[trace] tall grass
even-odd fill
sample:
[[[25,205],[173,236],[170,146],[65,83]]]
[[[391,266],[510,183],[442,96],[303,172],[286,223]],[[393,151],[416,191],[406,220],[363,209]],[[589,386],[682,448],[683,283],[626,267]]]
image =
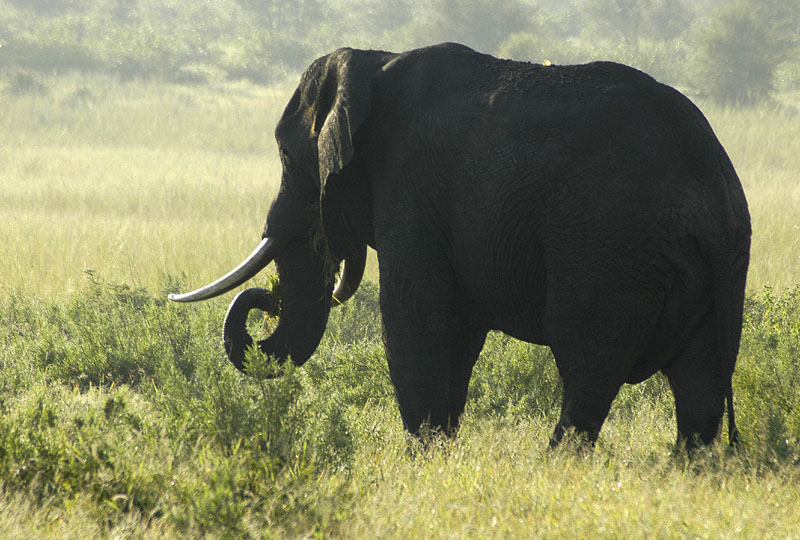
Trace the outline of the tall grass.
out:
[[[735,166],[745,189],[750,208],[753,230],[750,270],[748,276],[749,290],[758,290],[765,285],[781,290],[800,282],[800,135],[800,94],[787,97],[787,105],[772,103],[748,109],[706,107],[706,113]]]
[[[6,242],[0,280],[5,288],[48,296],[75,289],[83,271],[90,268],[114,280],[154,286],[165,273],[185,272],[195,282],[211,278],[247,254],[259,238],[266,211],[277,187],[279,166],[271,130],[283,106],[264,89],[232,87],[224,91],[155,86],[144,83],[121,85],[102,78],[57,85],[47,96],[24,96],[11,99],[12,106],[0,111],[3,146],[0,168],[3,184],[0,194],[0,232]],[[84,96],[76,103],[72,100],[76,94]]]

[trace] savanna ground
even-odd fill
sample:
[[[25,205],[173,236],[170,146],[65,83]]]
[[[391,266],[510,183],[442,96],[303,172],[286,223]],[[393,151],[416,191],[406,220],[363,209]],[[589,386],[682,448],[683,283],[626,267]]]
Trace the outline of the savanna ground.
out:
[[[366,282],[352,301],[334,311],[322,344],[308,365],[274,381],[260,382],[241,375],[226,362],[219,331],[229,296],[193,306],[165,302],[165,293],[206,283],[240,261],[257,243],[281,170],[271,131],[293,87],[236,83],[190,87],[82,76],[60,76],[19,91],[23,78],[6,85],[0,117],[0,538],[168,537],[511,538],[800,538],[800,311],[800,99],[791,93],[757,106],[735,109],[700,103],[740,173],[750,204],[754,233],[743,341],[734,381],[735,403],[744,445],[734,454],[720,444],[688,460],[674,448],[675,426],[672,397],[662,377],[622,389],[593,453],[545,449],[560,406],[560,384],[549,350],[491,334],[475,372],[463,428],[456,440],[421,448],[402,431],[380,341],[375,262],[372,256]]]

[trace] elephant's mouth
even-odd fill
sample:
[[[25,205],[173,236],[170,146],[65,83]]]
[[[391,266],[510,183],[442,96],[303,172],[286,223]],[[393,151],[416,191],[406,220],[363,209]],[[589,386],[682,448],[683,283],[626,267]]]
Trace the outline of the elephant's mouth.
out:
[[[247,289],[235,297],[228,310],[223,327],[223,338],[226,354],[237,369],[245,371],[245,351],[254,343],[246,328],[248,314],[253,309],[259,309],[275,316],[281,311],[279,323],[272,335],[257,344],[260,351],[283,363],[291,355],[293,362],[300,365],[312,355],[325,329],[328,311],[332,305],[344,303],[355,293],[363,276],[366,260],[366,244],[355,254],[345,259],[339,279],[331,295],[331,283],[325,279],[325,275],[306,246],[290,239],[267,237],[259,245],[240,265],[212,283],[189,293],[169,295],[169,299],[178,302],[192,302],[213,298],[231,290],[250,279],[277,257],[279,274],[286,298],[281,300],[283,306],[279,305],[278,295],[265,289],[255,288]]]

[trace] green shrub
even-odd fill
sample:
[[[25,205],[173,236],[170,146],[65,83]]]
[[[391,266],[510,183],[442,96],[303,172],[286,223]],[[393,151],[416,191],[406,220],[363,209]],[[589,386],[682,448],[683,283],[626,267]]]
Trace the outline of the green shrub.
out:
[[[169,476],[170,452],[161,444],[159,424],[143,401],[124,386],[107,391],[94,389],[82,393],[59,385],[37,383],[22,396],[6,403],[0,422],[0,470],[6,489],[30,492],[39,503],[51,500],[67,500],[81,494],[89,494],[98,507],[114,512],[136,510],[148,513],[156,508]]]
[[[515,340],[503,334],[492,332],[487,338],[486,343],[474,371],[470,386],[467,407],[468,412],[477,417],[503,417],[512,421],[535,417],[557,418],[561,398],[562,386],[552,354],[548,348],[529,344]]]
[[[8,322],[31,334],[31,342],[24,353],[35,367],[46,372],[51,379],[68,384],[77,384],[83,387],[117,384],[136,384],[152,378],[163,363],[170,362],[188,374],[193,368],[192,359],[203,342],[198,342],[193,334],[197,324],[208,326],[210,319],[190,321],[185,313],[167,304],[165,298],[152,296],[146,290],[120,285],[107,285],[94,280],[86,294],[74,295],[66,305],[55,304],[36,306],[40,308],[18,307],[11,312],[22,318]],[[20,299],[12,300],[12,307]]]
[[[800,459],[800,286],[781,295],[775,295],[771,289],[765,288],[762,292],[747,299],[742,341],[734,379],[734,389],[740,428],[753,452],[768,462],[774,459]]]

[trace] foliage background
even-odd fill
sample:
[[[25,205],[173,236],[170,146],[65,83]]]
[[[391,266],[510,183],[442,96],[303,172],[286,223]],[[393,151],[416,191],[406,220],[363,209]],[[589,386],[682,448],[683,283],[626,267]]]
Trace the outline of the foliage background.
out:
[[[575,63],[601,58],[627,62],[695,95],[709,96],[721,102],[748,103],[800,85],[800,7],[795,0],[469,0],[367,0],[359,3],[345,0],[200,0],[188,3],[177,0],[1,0],[0,7],[0,68],[46,73],[71,71],[111,73],[123,79],[146,78],[185,83],[243,79],[270,84],[301,71],[315,58],[342,46],[404,50],[443,41],[459,41],[487,53],[523,60]]]

